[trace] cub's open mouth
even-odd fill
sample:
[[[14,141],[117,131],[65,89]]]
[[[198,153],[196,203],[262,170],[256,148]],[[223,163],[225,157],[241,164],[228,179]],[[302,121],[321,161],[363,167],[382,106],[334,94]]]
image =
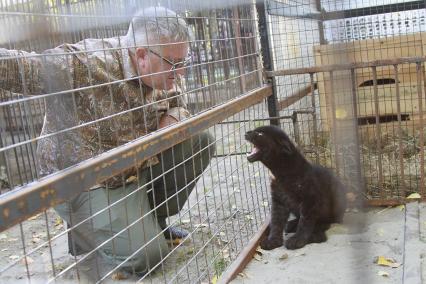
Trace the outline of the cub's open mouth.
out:
[[[253,147],[252,152],[249,154],[247,154],[247,159],[249,162],[253,162],[257,161],[261,153],[260,149],[254,146]]]

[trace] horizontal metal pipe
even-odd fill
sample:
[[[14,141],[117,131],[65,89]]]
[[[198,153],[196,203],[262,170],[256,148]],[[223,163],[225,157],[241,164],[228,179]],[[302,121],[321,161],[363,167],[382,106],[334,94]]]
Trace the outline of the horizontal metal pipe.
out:
[[[118,174],[126,169],[155,155],[181,142],[231,116],[247,108],[260,102],[272,94],[272,89],[270,85],[265,86],[252,91],[224,104],[215,107],[207,111],[175,125],[160,130],[122,146],[116,148],[95,158],[88,160],[69,168],[3,194],[0,200],[0,232],[36,214],[61,203],[74,197],[82,191],[102,182],[110,177]]]
[[[426,200],[426,198],[410,199],[405,198],[395,199],[383,199],[377,198],[379,199],[374,199],[368,200],[366,201],[366,205],[371,206],[395,206],[404,204],[417,201],[421,202],[425,202]]]
[[[423,0],[409,2],[397,3],[377,6],[373,6],[328,12],[324,10],[320,12],[314,10],[307,5],[305,6],[293,3],[286,3],[275,1],[268,1],[268,8],[267,10],[269,15],[287,17],[293,18],[317,20],[321,22],[325,21],[351,18],[389,13],[406,11],[417,10],[426,8],[426,2]]]
[[[408,11],[413,10],[417,10],[426,8],[426,2],[423,0],[408,2],[401,3],[397,3],[384,5],[359,8],[351,9],[340,11],[325,12],[321,13],[321,20],[325,21],[329,20],[344,19],[373,15],[383,14],[387,13]]]
[[[278,106],[279,110],[282,110],[288,107],[313,92],[313,90],[317,89],[317,84],[315,83],[314,82],[313,86],[307,86],[295,93],[283,99],[278,102]]]
[[[366,62],[360,62],[344,64],[337,64],[318,66],[302,68],[288,69],[279,70],[273,71],[264,71],[265,75],[269,77],[278,76],[282,76],[311,73],[326,72],[364,68],[383,66],[391,65],[395,65],[409,63],[413,63],[426,62],[426,56],[422,56],[420,57],[403,57],[394,59],[390,59],[378,60]]]

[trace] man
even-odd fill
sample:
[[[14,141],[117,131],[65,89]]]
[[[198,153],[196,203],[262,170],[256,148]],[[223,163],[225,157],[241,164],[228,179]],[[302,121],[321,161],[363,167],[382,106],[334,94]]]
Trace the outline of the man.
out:
[[[184,20],[168,9],[161,7],[151,7],[138,12],[131,21],[127,34],[123,37],[104,39],[87,39],[75,44],[63,44],[40,55],[20,51],[0,49],[0,88],[26,95],[50,94],[46,97],[46,115],[41,135],[45,135],[38,143],[37,151],[40,173],[43,176],[71,166],[153,131],[185,119],[190,115],[180,94],[179,76],[184,74],[190,39],[188,28]],[[80,269],[90,269],[89,274],[96,280],[102,279],[107,272],[118,266],[126,271],[145,273],[157,265],[169,251],[164,238],[184,238],[188,233],[172,226],[167,227],[166,218],[179,212],[195,185],[196,181],[208,164],[215,150],[212,137],[207,133],[202,133],[142,163],[89,189],[87,188],[74,199],[55,207],[56,212],[69,224],[72,240],[69,245],[72,254],[89,253],[86,261],[79,264]]]

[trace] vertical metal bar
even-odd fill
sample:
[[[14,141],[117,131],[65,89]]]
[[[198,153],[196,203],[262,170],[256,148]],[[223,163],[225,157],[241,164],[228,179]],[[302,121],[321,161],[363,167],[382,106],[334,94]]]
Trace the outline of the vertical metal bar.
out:
[[[359,140],[358,125],[358,110],[356,89],[357,89],[355,77],[355,70],[351,68],[351,90],[352,94],[353,116],[355,128],[354,130],[355,140],[354,151],[356,176],[356,189],[358,192],[358,194],[362,194],[364,191],[364,184],[362,176],[361,161],[361,154],[359,150],[359,144],[360,138]],[[356,205],[361,206],[361,203]],[[360,197],[359,200],[363,200]]]
[[[19,224],[20,228],[21,240],[22,244],[23,254],[23,258],[26,270],[27,277],[30,282],[31,282],[31,277],[28,264],[27,252],[26,251],[25,236],[22,223]]]
[[[324,32],[323,17],[321,14],[321,17],[319,21],[318,22],[319,35],[320,39],[320,44],[326,44],[326,42]],[[315,0],[316,7],[317,11],[321,12],[322,10],[321,4],[321,0]]]
[[[293,112],[292,116],[292,120],[294,131],[294,135],[296,143],[299,146],[301,146],[300,133],[299,128],[298,117],[297,112]]]
[[[271,51],[271,43],[268,34],[268,24],[266,15],[265,4],[263,3],[257,3],[256,7],[258,15],[258,24],[260,37],[262,58],[263,58],[263,65],[265,70],[274,70],[273,58]],[[268,104],[268,111],[270,117],[279,117],[277,94],[276,82],[275,78],[270,77],[266,80],[272,83],[273,94],[267,98]],[[279,126],[279,122],[278,119],[271,119],[270,122],[273,125]]]
[[[251,10],[250,14],[252,21],[252,26],[251,33],[253,37],[250,40],[254,47],[255,54],[260,54],[259,49],[258,40],[257,42],[256,33],[258,32],[258,28],[256,25],[256,20],[255,20],[257,16],[255,7],[253,7],[249,10]],[[261,70],[262,68],[260,58],[260,56],[256,56],[254,60],[255,62],[255,68],[260,71],[258,71],[257,74],[257,78],[258,82],[256,82],[256,86],[260,85],[262,81],[262,74]],[[253,49],[251,49],[252,53]]]
[[[422,66],[421,62],[416,62],[417,84],[418,99],[419,109],[420,131],[420,139],[419,144],[420,142],[421,147],[424,147],[424,131],[423,124],[424,126],[423,117],[423,103],[422,76],[423,72],[421,70]],[[419,191],[423,193],[425,188],[424,181],[425,181],[424,170],[424,152],[422,149],[420,152],[420,182]]]
[[[335,159],[336,171],[337,175],[340,175],[340,164],[338,156],[338,151],[337,134],[336,111],[336,107],[334,93],[334,83],[333,85],[334,79],[334,75],[333,71],[329,71],[330,78],[330,94],[329,98],[331,106],[331,128],[333,145],[334,149]]]
[[[204,79],[203,68],[203,64],[201,58],[200,44],[202,47],[204,42],[203,40],[204,38],[203,21],[200,14],[199,14],[197,18],[195,20],[195,28],[197,36],[199,40],[197,44],[196,45],[196,56],[198,60],[197,75],[197,79],[199,80],[198,84],[199,84],[203,87],[201,88],[202,94],[202,101],[203,99],[202,108],[204,109],[208,107],[210,107],[210,103],[214,103],[215,104],[217,102],[208,102],[208,98],[214,100],[210,94],[210,92],[208,96],[207,92]]]
[[[318,138],[317,119],[316,110],[315,93],[314,78],[314,74],[312,73],[310,73],[310,77],[311,97],[312,112],[313,118],[313,128],[314,138],[315,152],[315,156],[316,162],[318,165],[319,161],[318,144]]]
[[[5,109],[1,106],[0,108],[0,148],[2,148],[5,146],[6,127],[3,110]],[[6,172],[6,180],[4,180],[0,181],[1,182],[6,182],[4,183],[10,184],[10,178],[11,180],[10,173],[10,167],[8,163],[6,155],[6,151],[1,151],[0,154],[0,165],[5,167],[4,169]],[[3,92],[0,91],[0,102],[3,101]],[[0,166],[0,175],[2,170]],[[1,190],[4,188],[0,188],[0,193],[1,195]]]
[[[48,245],[49,250],[50,262],[52,269],[53,276],[56,277],[57,271],[56,273],[56,268],[54,264],[54,259],[53,255],[52,244],[51,239],[52,237],[50,233],[49,226],[49,222],[47,214],[47,211],[44,212],[44,213],[47,237]]]
[[[236,40],[236,50],[238,59],[238,63],[240,79],[240,86],[243,93],[247,92],[246,91],[246,79],[244,74],[245,72],[244,67],[244,63],[242,57],[243,51],[242,53],[241,32],[240,27],[241,27],[240,23],[240,19],[239,8],[234,6],[233,11],[232,25],[233,27]]]
[[[212,27],[210,23],[211,22],[210,18],[205,18],[209,22],[209,26],[206,25],[206,27],[209,39],[209,45],[205,38],[206,32],[203,26],[203,33],[204,51],[206,62],[206,69],[208,78],[209,92],[209,97],[216,97],[214,104],[218,103],[217,95],[215,94],[219,93],[217,89],[218,85],[216,84],[217,82],[216,75],[215,77],[216,70],[214,62],[215,60],[214,49],[212,41],[212,39],[216,37],[213,34]],[[209,57],[210,54],[213,60],[213,62],[210,62]],[[207,51],[207,46],[209,46],[210,44],[210,52]]]
[[[380,115],[378,94],[377,75],[377,67],[373,65],[372,69],[373,73],[374,96],[375,110],[376,140],[376,145],[378,152],[378,173],[379,181],[378,188],[380,192],[380,198],[383,200],[385,197],[383,190],[382,192],[383,180],[382,158],[381,141],[381,136]]]
[[[202,24],[203,23],[200,27],[200,32],[201,32],[204,45],[203,46],[203,53],[205,56],[206,63],[205,63],[207,75],[208,88],[208,92],[209,96],[211,96],[215,94],[216,80],[212,66],[212,65],[209,59],[209,53],[207,48],[209,44],[208,43],[206,39],[206,35],[208,34],[210,39],[210,45],[211,43],[212,34],[211,32],[211,28],[207,25],[205,20],[209,20],[208,18],[204,16],[202,20]]]
[[[402,146],[402,136],[403,132],[402,129],[401,108],[400,93],[399,78],[399,74],[398,65],[394,65],[395,82],[396,92],[397,108],[398,130],[398,139],[399,159],[400,175],[402,187],[401,188],[403,192],[406,192],[405,177],[404,168],[404,164]]]
[[[423,66],[422,70],[423,78],[424,88],[423,88],[425,96],[426,98],[426,66]],[[426,197],[426,189],[424,188],[421,189],[420,193],[423,199],[424,198]],[[422,145],[421,143],[421,153],[424,153],[424,140]],[[422,132],[423,130],[423,123],[422,125]],[[420,135],[423,137],[424,137],[424,135]],[[423,166],[422,171],[424,168]]]

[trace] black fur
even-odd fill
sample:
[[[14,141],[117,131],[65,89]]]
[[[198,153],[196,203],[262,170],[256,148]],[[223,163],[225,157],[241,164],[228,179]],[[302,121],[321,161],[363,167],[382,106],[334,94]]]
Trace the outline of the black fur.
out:
[[[253,151],[247,158],[249,162],[261,161],[265,166],[269,168],[273,175],[271,179],[272,211],[268,237],[261,242],[261,248],[269,250],[282,246],[283,242],[283,229],[288,233],[295,232],[293,236],[286,240],[285,245],[288,249],[298,249],[309,243],[319,243],[327,240],[325,231],[329,229],[331,223],[341,222],[346,208],[345,187],[330,170],[318,165],[311,164],[297,149],[286,134],[280,128],[273,126],[262,126],[246,133],[246,139],[254,145]],[[288,222],[290,212],[295,215],[296,219]]]

